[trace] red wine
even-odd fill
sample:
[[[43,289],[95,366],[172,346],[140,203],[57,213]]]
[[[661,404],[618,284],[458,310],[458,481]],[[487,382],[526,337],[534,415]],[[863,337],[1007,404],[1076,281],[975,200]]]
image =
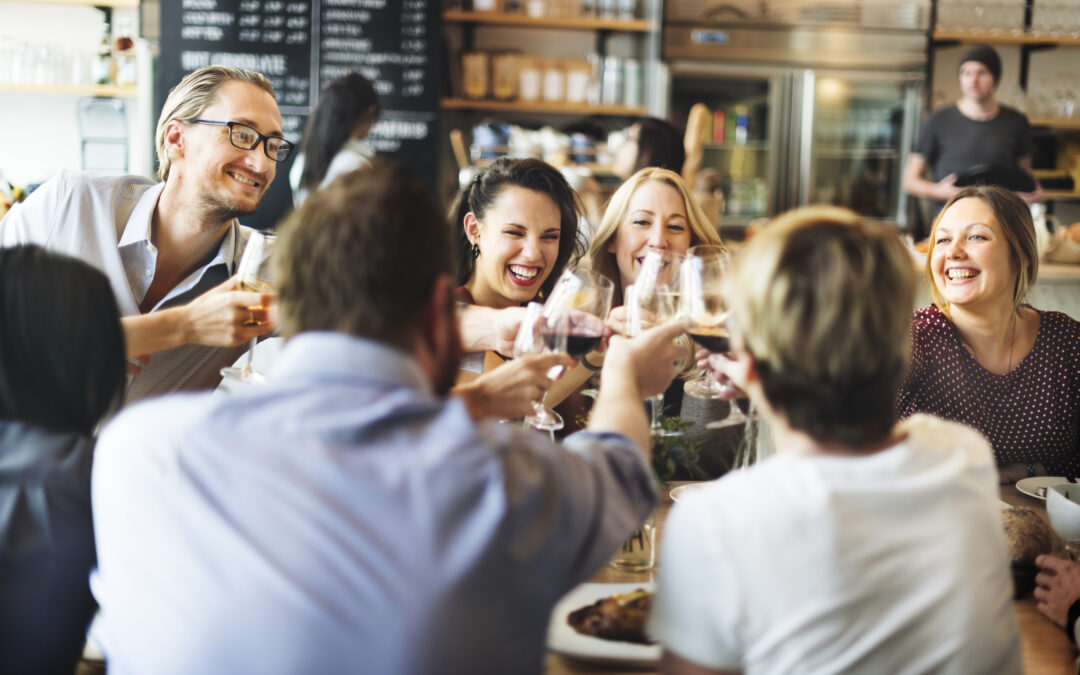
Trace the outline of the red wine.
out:
[[[574,358],[579,358],[590,351],[598,345],[601,339],[601,335],[591,335],[571,334],[566,336],[566,341],[567,353]],[[554,349],[559,336],[559,333],[553,333],[541,332],[541,337],[549,349]]]
[[[693,340],[706,349],[714,353],[725,353],[730,351],[729,340],[726,329],[718,327],[693,328],[689,333]]]

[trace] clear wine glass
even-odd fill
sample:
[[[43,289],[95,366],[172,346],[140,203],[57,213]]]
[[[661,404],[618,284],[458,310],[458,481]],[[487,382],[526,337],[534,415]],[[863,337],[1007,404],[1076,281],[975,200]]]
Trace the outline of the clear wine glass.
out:
[[[605,321],[611,306],[614,285],[608,278],[584,268],[566,269],[553,288],[542,309],[539,324],[539,332],[542,340],[552,352],[565,353],[576,359],[580,359],[599,344],[605,333]]]
[[[238,276],[238,290],[250,291],[264,294],[275,292],[272,282],[270,258],[276,239],[274,235],[261,232],[253,232],[249,238],[239,265]],[[220,369],[221,375],[228,379],[251,383],[260,383],[265,381],[265,376],[254,368],[254,353],[258,338],[252,337],[246,364],[242,367],[228,367]],[[249,307],[252,312],[265,309],[260,305]],[[255,325],[254,317],[244,325]]]
[[[625,300],[628,332],[632,337],[648,329],[676,318],[678,310],[679,271],[685,256],[673,251],[648,247],[639,273],[634,284],[628,287]],[[649,398],[650,406],[650,429],[653,434],[661,434],[660,412],[663,402],[663,393]]]
[[[690,249],[682,266],[680,278],[680,300],[681,312],[686,318],[689,324],[688,332],[692,339],[707,350],[716,353],[729,353],[729,317],[722,287],[723,278],[730,268],[732,260],[726,248],[719,245],[701,245]],[[709,429],[745,423],[747,418],[739,408],[735,396],[737,390],[729,383],[720,384],[709,370],[703,377],[687,382],[684,389],[687,394],[698,398],[721,399],[729,401],[729,413],[727,417],[709,424]]]
[[[513,357],[518,358],[531,354],[543,353],[548,350],[557,351],[565,351],[565,342],[550,347],[540,333],[543,307],[542,303],[532,302],[526,306],[526,314],[521,323],[513,347]],[[525,418],[525,424],[539,430],[552,432],[564,428],[564,422],[560,415],[546,406],[544,402],[546,393],[538,400],[532,402],[533,414]],[[552,379],[560,374],[560,368],[553,368],[549,375]]]

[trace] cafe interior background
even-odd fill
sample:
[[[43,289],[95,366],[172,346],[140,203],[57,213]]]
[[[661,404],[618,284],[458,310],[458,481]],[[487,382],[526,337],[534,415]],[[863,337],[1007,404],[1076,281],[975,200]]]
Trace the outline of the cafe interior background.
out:
[[[536,153],[611,185],[606,134],[624,128],[641,114],[667,118],[683,127],[694,102],[707,104],[709,116],[703,131],[703,169],[714,169],[708,190],[720,190],[723,236],[738,239],[751,221],[805,203],[840,200],[856,206],[851,190],[873,183],[873,218],[907,228],[915,207],[899,187],[900,173],[915,133],[928,111],[958,98],[957,59],[967,43],[993,43],[1005,63],[998,99],[1025,111],[1033,121],[1037,175],[1047,189],[1047,208],[1064,225],[1080,220],[1080,73],[1073,68],[1080,49],[1080,0],[959,0],[907,3],[844,1],[770,3],[685,0],[410,0],[410,7],[433,14],[439,34],[425,41],[437,76],[438,188],[446,196],[456,187],[461,167],[510,151]],[[0,185],[33,186],[63,167],[153,175],[153,134],[161,93],[155,90],[160,36],[160,4],[135,0],[0,1]],[[241,0],[197,0],[191,8],[235,10]],[[581,149],[572,131],[587,129],[598,138]],[[456,129],[463,139],[456,154],[451,139]],[[555,132],[528,135],[546,125]],[[281,170],[275,188],[285,189]],[[499,136],[510,127],[518,137]]]

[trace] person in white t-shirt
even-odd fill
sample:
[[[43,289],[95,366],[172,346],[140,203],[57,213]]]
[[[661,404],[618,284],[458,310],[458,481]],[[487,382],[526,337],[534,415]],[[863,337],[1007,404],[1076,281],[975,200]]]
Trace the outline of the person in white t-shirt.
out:
[[[989,444],[973,429],[922,414],[898,424],[895,397],[909,359],[909,322],[915,284],[911,263],[895,231],[861,222],[854,212],[818,206],[782,216],[747,244],[727,282],[732,354],[710,356],[707,363],[746,391],[769,425],[777,454],[745,470],[732,473],[677,504],[665,525],[658,590],[648,629],[664,645],[664,673],[1020,673],[1021,654],[1005,545],[1000,523],[996,470]]]

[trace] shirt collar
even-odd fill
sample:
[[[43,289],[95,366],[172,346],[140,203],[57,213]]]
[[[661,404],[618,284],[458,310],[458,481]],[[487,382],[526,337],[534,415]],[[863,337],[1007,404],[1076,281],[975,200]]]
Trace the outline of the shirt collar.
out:
[[[153,214],[165,185],[163,181],[146,190],[139,198],[128,219],[117,246],[122,247],[134,244],[151,244],[150,233]],[[215,256],[203,269],[225,263],[230,275],[234,273],[250,232],[241,230],[238,220],[233,218]]]
[[[163,181],[146,190],[139,198],[130,214],[118,245],[122,247],[127,245],[150,241],[150,231],[153,214],[160,196],[165,186]]]
[[[297,334],[287,342],[273,369],[270,380],[277,381],[301,379],[321,381],[336,380],[363,380],[401,386],[427,393],[432,392],[432,382],[410,353],[373,340],[334,332],[313,332]]]
[[[351,138],[350,137],[343,146],[369,160],[373,160],[375,156],[375,150],[366,140]]]

